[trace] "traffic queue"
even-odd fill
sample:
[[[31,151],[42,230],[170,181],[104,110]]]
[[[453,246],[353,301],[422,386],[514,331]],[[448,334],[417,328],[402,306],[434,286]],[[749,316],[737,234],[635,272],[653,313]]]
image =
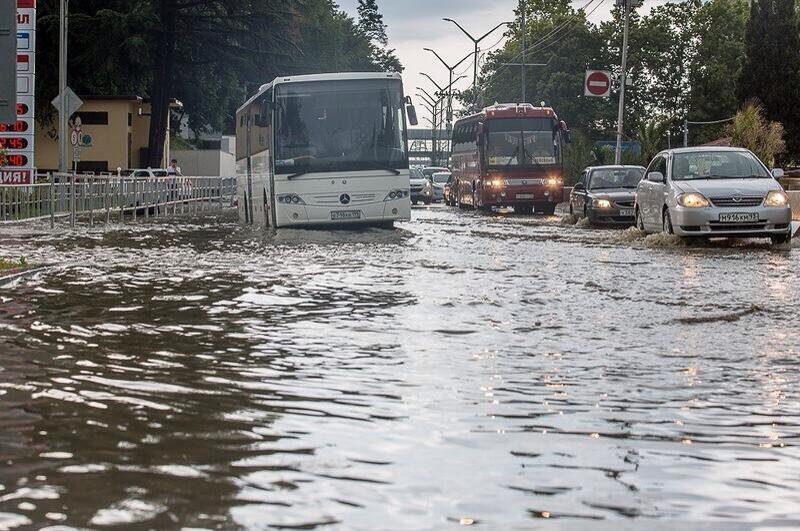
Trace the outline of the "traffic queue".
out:
[[[567,199],[564,190],[564,146],[570,142],[570,131],[551,108],[526,104],[497,104],[457,121],[453,129],[451,167],[411,168],[411,202],[429,204],[441,201],[449,206],[482,211],[512,207],[517,214],[540,213],[553,216],[559,203],[566,202],[570,214],[598,225],[634,226],[647,233],[661,232],[682,237],[769,238],[773,244],[786,244],[792,239],[792,212],[789,198],[778,181],[785,173],[779,169],[771,170],[751,152],[743,148],[697,147],[665,150],[654,157],[648,167],[624,165],[587,167],[577,179]]]

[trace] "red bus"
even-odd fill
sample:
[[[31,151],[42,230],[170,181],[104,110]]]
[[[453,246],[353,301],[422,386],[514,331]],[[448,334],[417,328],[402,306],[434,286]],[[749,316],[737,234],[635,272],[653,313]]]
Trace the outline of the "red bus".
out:
[[[514,207],[516,213],[531,214],[534,210],[551,216],[563,198],[563,146],[569,142],[569,132],[566,123],[559,120],[553,109],[548,107],[535,107],[529,104],[497,104],[456,122],[453,129],[452,147],[453,195],[452,206],[490,211],[493,207]]]

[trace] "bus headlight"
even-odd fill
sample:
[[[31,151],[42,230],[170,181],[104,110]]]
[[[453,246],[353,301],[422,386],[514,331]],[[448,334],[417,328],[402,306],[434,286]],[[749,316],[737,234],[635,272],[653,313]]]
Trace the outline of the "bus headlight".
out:
[[[488,181],[489,186],[494,188],[498,188],[502,187],[506,184],[504,179],[492,179]]]
[[[546,185],[550,187],[564,186],[563,185],[563,179],[555,177],[551,177],[546,179]]]
[[[304,205],[306,204],[301,197],[296,194],[281,194],[276,196],[277,203],[285,204],[290,205],[292,204],[297,205]]]

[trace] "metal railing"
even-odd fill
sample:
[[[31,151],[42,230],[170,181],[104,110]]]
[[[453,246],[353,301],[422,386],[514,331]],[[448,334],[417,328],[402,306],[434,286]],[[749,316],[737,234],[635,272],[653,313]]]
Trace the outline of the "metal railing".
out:
[[[86,217],[91,226],[97,221],[109,223],[113,220],[124,222],[126,217],[131,219],[169,216],[217,210],[233,205],[236,192],[236,177],[186,177],[182,176],[145,178],[59,174],[49,174],[32,185],[0,185],[0,222],[33,220],[49,218],[51,227],[55,226],[56,218],[68,217],[70,225],[74,227],[78,217]]]

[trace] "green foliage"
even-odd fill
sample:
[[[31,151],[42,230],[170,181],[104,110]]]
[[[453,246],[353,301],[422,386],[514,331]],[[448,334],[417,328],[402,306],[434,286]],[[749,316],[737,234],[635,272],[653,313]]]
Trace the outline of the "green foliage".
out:
[[[626,89],[625,138],[640,137],[657,119],[662,127],[660,148],[668,131],[675,138],[682,137],[682,121],[712,121],[728,118],[736,112],[745,97],[757,96],[764,101],[768,118],[783,121],[791,137],[793,126],[800,132],[800,106],[786,103],[800,101],[800,82],[794,72],[800,72],[793,64],[800,59],[796,16],[790,7],[796,0],[754,0],[753,5],[769,5],[773,13],[769,23],[750,31],[752,42],[746,47],[762,50],[756,63],[770,74],[760,76],[761,89],[742,93],[737,82],[745,64],[745,31],[748,20],[748,0],[681,0],[632,12],[630,20],[628,76],[632,83]],[[544,101],[575,129],[580,129],[590,140],[613,139],[617,130],[618,90],[608,99],[583,97],[583,75],[587,68],[611,70],[616,78],[620,75],[623,10],[615,7],[610,20],[595,25],[568,0],[526,0],[528,63],[542,63],[546,66],[529,67],[527,95],[530,102]],[[517,102],[521,97],[520,68],[502,65],[520,60],[520,12],[503,48],[487,55],[481,74],[482,92],[477,95],[468,90],[463,93],[462,102],[469,106],[476,98],[482,106],[495,102]],[[708,142],[721,136],[723,125],[692,128],[690,140],[692,144]],[[645,141],[643,159],[650,156],[655,146]],[[764,100],[763,93],[775,93],[774,105]],[[773,20],[778,15],[785,19],[779,24]],[[646,136],[658,132],[651,129]],[[764,10],[754,7],[754,13]]]
[[[641,163],[646,166],[665,146],[665,137],[668,125],[666,121],[653,120],[639,125],[637,132],[637,139],[641,146]]]
[[[4,150],[0,150],[0,168],[5,166],[7,163],[7,152]]]
[[[775,166],[776,157],[784,151],[786,147],[784,139],[784,128],[782,124],[768,121],[764,116],[764,108],[755,101],[750,101],[737,113],[732,123],[726,127],[726,132],[731,138],[731,145],[746,148],[754,153],[766,164],[771,167]]]
[[[156,107],[154,115],[174,97],[183,102],[190,129],[199,132],[209,129],[232,130],[235,110],[244,100],[246,83],[251,88],[281,75],[321,72],[365,70],[403,70],[394,50],[387,48],[386,29],[375,0],[361,0],[362,20],[357,22],[330,0],[84,0],[70,2],[70,86],[79,94],[123,95],[134,94],[152,98]],[[52,129],[54,112],[49,103],[57,94],[58,48],[58,0],[39,0],[37,118],[41,125]],[[168,124],[155,124],[150,143],[163,141]]]
[[[594,163],[593,152],[593,144],[585,134],[579,130],[572,130],[572,142],[564,149],[564,174],[565,184],[569,186],[573,185],[578,179],[583,170]]]
[[[741,75],[739,93],[741,100],[755,98],[762,104],[766,119],[783,122],[787,133],[787,146],[791,157],[800,158],[800,108],[797,104],[800,99],[800,35],[795,0],[758,0],[752,2],[750,19],[747,25],[745,46],[746,50],[746,59]]]
[[[4,272],[27,268],[28,264],[27,260],[23,257],[18,260],[13,260],[4,258],[0,258],[0,272]]]

